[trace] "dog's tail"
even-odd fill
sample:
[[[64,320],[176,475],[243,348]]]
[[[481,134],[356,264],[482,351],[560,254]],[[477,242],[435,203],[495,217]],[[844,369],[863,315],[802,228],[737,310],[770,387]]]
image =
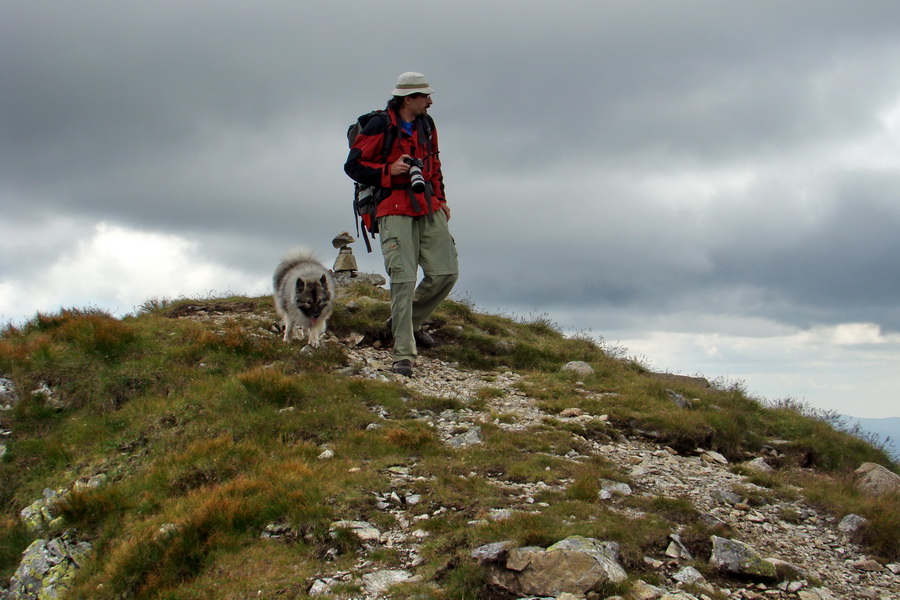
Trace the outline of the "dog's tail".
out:
[[[309,263],[321,264],[316,254],[310,249],[303,247],[299,247],[292,250],[285,255],[275,271],[273,279],[276,289],[287,273],[292,269],[300,264]]]

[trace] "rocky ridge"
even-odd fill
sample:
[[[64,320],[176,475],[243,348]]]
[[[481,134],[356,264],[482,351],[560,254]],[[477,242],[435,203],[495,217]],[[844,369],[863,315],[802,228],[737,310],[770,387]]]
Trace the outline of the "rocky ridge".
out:
[[[633,509],[617,507],[616,498],[619,494],[642,494],[686,499],[707,518],[726,524],[760,556],[774,559],[774,564],[793,571],[786,580],[746,582],[746,572],[725,584],[694,579],[714,591],[736,598],[801,598],[808,600],[835,598],[900,599],[900,565],[881,566],[851,540],[852,530],[841,526],[845,522],[805,504],[800,494],[793,500],[775,499],[763,504],[748,504],[748,499],[731,491],[738,485],[740,489],[765,491],[731,470],[726,459],[714,452],[700,450],[688,456],[647,440],[624,436],[613,442],[601,443],[584,440],[593,451],[619,465],[635,484],[633,490],[604,486],[610,506],[627,514]],[[554,415],[543,413],[535,401],[515,385],[521,377],[512,372],[482,372],[459,369],[457,365],[419,356],[415,378],[408,379],[389,373],[390,353],[365,346],[349,350],[353,364],[344,372],[358,376],[400,381],[422,393],[466,400],[473,398],[481,387],[501,388],[505,395],[489,399],[482,411],[467,409],[420,417],[431,422],[447,445],[453,447],[480,442],[477,425],[491,419],[491,414],[515,415],[513,419],[493,420],[494,424],[505,429],[522,430],[548,419],[576,421],[605,420],[605,415],[589,415],[576,408]],[[677,594],[684,585],[684,568],[695,560],[709,560],[708,556],[691,557],[678,543],[677,533],[668,548],[662,549],[659,556],[645,558],[670,584],[663,593]],[[406,475],[399,473],[394,482],[400,502],[384,501],[383,509],[395,511],[399,529],[383,534],[394,546],[407,544],[411,571],[415,565],[415,525],[403,517],[403,489]],[[519,502],[518,510],[533,510],[534,496],[550,484],[516,484],[500,480],[491,482],[509,491]],[[576,462],[589,456],[570,453],[565,457]],[[766,468],[764,461],[756,460],[750,468]],[[504,509],[490,518],[503,518],[510,513]],[[693,597],[681,591],[683,599]],[[782,517],[791,514],[790,523]]]
[[[587,454],[568,453],[565,460],[582,461],[596,453],[612,461],[627,475],[632,485],[605,482],[599,499],[626,516],[635,512],[619,500],[629,494],[685,498],[708,519],[726,524],[737,533],[732,540],[713,540],[724,552],[710,556],[692,556],[674,532],[668,546],[643,559],[659,576],[660,583],[653,585],[638,581],[626,598],[676,600],[714,598],[827,600],[833,598],[888,600],[900,598],[900,564],[881,565],[852,541],[853,525],[808,506],[799,494],[793,499],[772,498],[761,504],[733,492],[736,485],[751,493],[755,487],[731,469],[722,455],[700,449],[684,455],[647,439],[618,435],[615,440],[601,443],[582,438],[580,446],[591,448]],[[432,425],[448,448],[482,443],[479,426],[489,421],[504,429],[524,430],[547,419],[577,422],[605,420],[605,415],[590,415],[574,407],[554,416],[541,411],[533,398],[516,385],[522,377],[512,372],[477,372],[425,356],[419,358],[415,377],[409,379],[389,373],[391,358],[387,350],[359,345],[360,338],[338,340],[332,336],[325,342],[345,344],[351,364],[339,371],[346,376],[398,381],[420,393],[462,400],[464,406],[485,386],[504,392],[472,406],[482,407],[412,415]],[[383,599],[392,584],[416,580],[416,568],[422,563],[419,548],[428,535],[420,523],[455,508],[442,506],[427,514],[415,514],[409,509],[429,499],[412,490],[417,479],[411,466],[390,468],[391,493],[375,495],[377,508],[393,516],[393,526],[383,531],[364,521],[339,521],[331,525],[336,539],[342,529],[350,529],[362,544],[354,570],[326,572],[307,582],[309,595],[327,597],[340,584],[357,584],[367,600]],[[61,538],[39,540],[29,549],[42,554],[26,556],[6,592],[0,589],[0,598],[20,600],[53,596],[41,595],[42,575],[27,565],[47,565],[47,584],[59,585],[59,562],[75,568],[89,550],[66,534]],[[501,541],[495,548],[472,548],[472,557],[491,568],[493,584],[513,597],[528,597],[517,573],[534,574],[539,564],[549,564],[559,548],[517,548]],[[507,519],[516,511],[535,511],[537,494],[568,482],[522,484],[492,478],[490,483],[505,489],[515,505],[489,512],[486,519]],[[595,570],[595,562],[616,562],[616,549],[601,540],[559,540],[570,564],[575,551],[595,557],[578,577]],[[587,591],[570,590],[557,578],[568,576],[553,571],[552,594],[533,594],[529,596],[561,599],[603,598]],[[382,547],[391,548],[403,559],[401,568],[382,570],[366,557],[369,551]],[[774,571],[757,577],[738,564],[741,553],[764,560]],[[260,535],[278,540],[296,535],[286,524],[272,523]],[[52,515],[52,507],[45,504],[58,494],[48,491],[30,510]],[[720,576],[709,582],[692,564],[708,562]],[[221,322],[230,319],[226,313],[189,316]],[[386,416],[375,407],[371,427],[383,426]],[[319,460],[331,460],[335,452],[324,447]],[[755,461],[756,468],[766,468],[764,461]],[[731,542],[733,555],[723,554]],[[491,415],[504,414],[502,422]],[[575,370],[586,365],[569,365]]]

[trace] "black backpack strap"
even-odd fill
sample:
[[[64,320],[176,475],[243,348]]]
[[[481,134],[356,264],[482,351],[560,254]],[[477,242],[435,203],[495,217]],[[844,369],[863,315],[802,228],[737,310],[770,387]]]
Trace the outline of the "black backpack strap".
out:
[[[385,131],[381,154],[382,161],[386,162],[394,141],[395,135],[395,128],[391,126],[390,116],[385,109],[385,111],[379,111],[378,113],[385,122]]]
[[[381,151],[381,161],[386,164],[394,142],[396,138],[395,131],[396,128],[391,126],[391,118],[386,109],[374,111],[370,116],[382,119],[384,126],[384,134]],[[362,230],[362,234],[368,253],[372,253],[372,247],[369,238],[370,234],[374,240],[375,233],[367,230],[363,223]],[[375,188],[375,207],[388,195],[382,193],[383,188]],[[372,218],[377,219],[373,211]],[[358,232],[359,230],[359,223],[361,218],[357,224]]]
[[[419,204],[414,191],[413,191],[411,186],[406,186],[405,189],[407,190],[413,210],[417,213],[421,211],[421,207]]]
[[[429,115],[425,114],[417,118],[417,133],[420,143],[424,143],[427,153],[425,160],[431,160],[434,153],[432,133],[433,129],[433,121]],[[426,182],[425,194],[426,204],[429,211],[428,216],[430,222],[433,218],[432,213],[432,191],[430,182]],[[417,204],[414,200],[414,207],[418,212]]]
[[[356,222],[356,228],[357,238],[360,234],[360,223],[358,207],[359,191],[359,183],[355,182],[354,185],[354,200],[352,208],[353,208],[354,220],[358,222]]]
[[[372,247],[369,240],[369,234],[363,226],[362,236],[364,240],[367,249],[367,253],[371,253],[372,251]],[[374,238],[374,234],[372,234],[373,236]]]
[[[424,115],[419,117],[418,118],[417,129],[420,142],[425,144],[428,154],[428,159],[434,153],[432,136],[433,126],[433,121],[429,115]]]

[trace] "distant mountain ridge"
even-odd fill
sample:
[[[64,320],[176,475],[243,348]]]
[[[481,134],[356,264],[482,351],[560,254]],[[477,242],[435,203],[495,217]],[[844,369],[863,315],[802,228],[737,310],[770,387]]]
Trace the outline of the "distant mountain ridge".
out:
[[[841,418],[845,420],[850,427],[857,425],[864,431],[876,435],[879,440],[883,442],[890,438],[891,444],[887,449],[896,460],[900,460],[900,417],[878,418],[859,418],[841,414]]]

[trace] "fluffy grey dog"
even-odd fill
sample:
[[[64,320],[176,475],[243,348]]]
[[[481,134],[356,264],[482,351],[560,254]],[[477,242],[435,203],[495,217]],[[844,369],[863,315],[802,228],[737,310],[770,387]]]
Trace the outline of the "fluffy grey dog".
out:
[[[335,286],[332,276],[310,251],[300,249],[292,252],[283,259],[276,269],[273,278],[275,307],[284,324],[284,342],[291,342],[296,327],[301,327],[301,337],[308,334],[308,343],[315,348],[319,346],[319,336],[324,334],[328,319],[333,312],[335,297]]]

